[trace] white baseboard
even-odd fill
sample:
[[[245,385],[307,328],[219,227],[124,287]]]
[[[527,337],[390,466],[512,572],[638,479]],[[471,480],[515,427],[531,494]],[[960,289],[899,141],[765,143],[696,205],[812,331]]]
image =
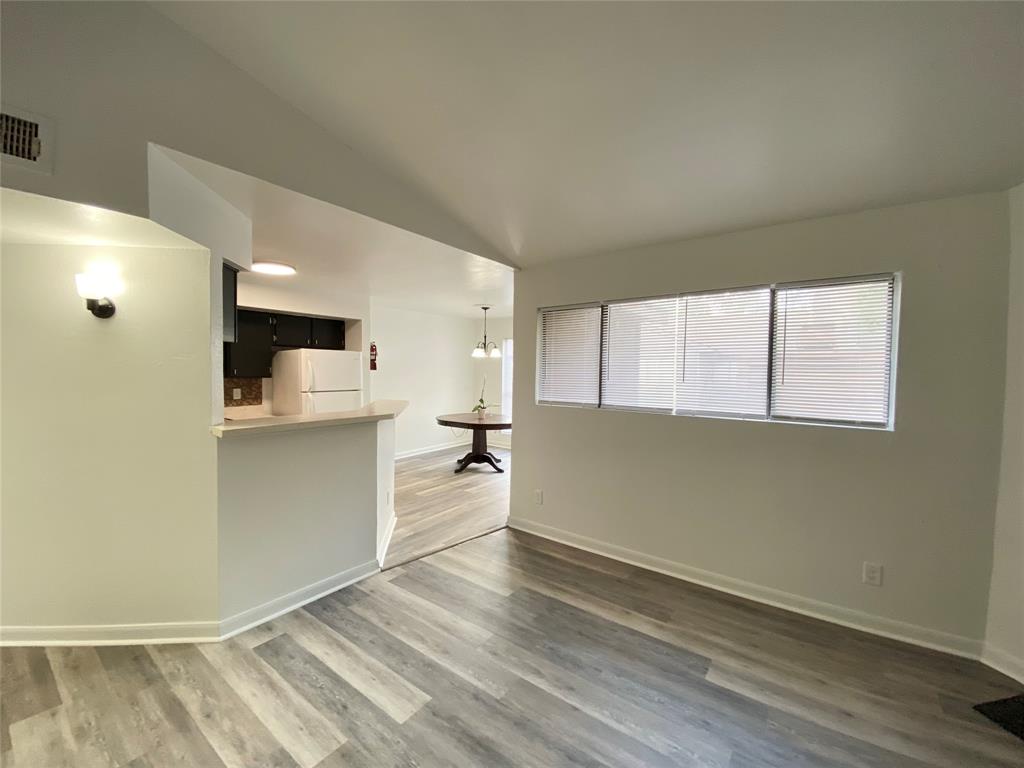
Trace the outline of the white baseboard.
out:
[[[94,646],[181,643],[217,641],[219,634],[219,621],[202,622],[181,622],[101,625],[70,625],[8,626],[0,627],[0,646]]]
[[[381,544],[377,552],[377,560],[379,565],[383,568],[383,562],[395,528],[397,517],[394,511],[392,510],[389,521],[387,524],[385,533],[382,539]]]
[[[510,528],[520,530],[620,561],[744,598],[822,620],[896,640],[977,660],[982,658],[982,641],[975,639],[875,615],[771,588],[625,548],[547,525],[520,518],[510,517],[508,524]]]
[[[448,442],[418,448],[395,453],[395,460],[412,457],[447,449],[471,445],[471,438],[465,438]]]
[[[507,450],[511,450],[512,446],[511,436],[502,434],[501,432],[496,432],[488,436],[488,444],[492,446],[499,447]]]
[[[352,568],[242,612],[222,621],[103,625],[37,626],[0,626],[0,646],[87,646],[215,642],[226,639],[259,624],[281,615],[376,573],[381,569],[375,560]]]
[[[219,639],[223,640],[238,634],[257,625],[270,620],[374,574],[380,572],[380,567],[375,559],[339,573],[234,615],[221,621],[219,625]]]
[[[1002,649],[986,643],[981,654],[981,661],[990,667],[1015,680],[1024,685],[1024,658],[1020,658]]]

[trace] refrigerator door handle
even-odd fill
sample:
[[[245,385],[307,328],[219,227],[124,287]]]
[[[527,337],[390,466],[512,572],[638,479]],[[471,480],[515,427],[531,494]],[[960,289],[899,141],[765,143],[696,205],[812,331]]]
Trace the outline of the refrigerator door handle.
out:
[[[308,406],[305,412],[310,415],[316,413],[316,401],[311,393],[306,393],[305,396],[307,398]]]
[[[308,377],[308,391],[312,392],[316,390],[314,378],[314,367],[311,360],[307,357],[305,362],[306,362]]]

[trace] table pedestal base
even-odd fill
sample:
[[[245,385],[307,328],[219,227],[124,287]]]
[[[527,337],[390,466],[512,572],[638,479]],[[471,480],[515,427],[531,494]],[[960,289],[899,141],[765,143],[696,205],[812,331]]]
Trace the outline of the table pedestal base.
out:
[[[502,461],[487,450],[486,430],[482,429],[473,429],[473,439],[472,450],[461,459],[457,461],[458,467],[454,470],[456,474],[462,472],[465,468],[471,464],[488,464],[494,468],[499,474],[505,471],[496,465]]]

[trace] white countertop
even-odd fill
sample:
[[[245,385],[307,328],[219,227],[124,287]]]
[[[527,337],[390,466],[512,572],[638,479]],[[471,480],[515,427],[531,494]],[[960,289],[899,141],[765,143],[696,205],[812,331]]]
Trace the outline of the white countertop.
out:
[[[229,420],[224,424],[211,427],[212,434],[219,438],[227,438],[278,432],[330,427],[378,421],[397,417],[408,405],[408,401],[398,400],[379,400],[355,410],[306,416],[302,415],[274,416]]]

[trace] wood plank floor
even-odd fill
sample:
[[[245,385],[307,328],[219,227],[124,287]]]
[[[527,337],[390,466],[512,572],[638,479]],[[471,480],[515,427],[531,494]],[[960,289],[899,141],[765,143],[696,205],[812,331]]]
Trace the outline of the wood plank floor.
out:
[[[390,568],[506,526],[509,509],[509,493],[512,456],[509,450],[492,447],[491,452],[501,460],[500,465],[505,473],[497,473],[488,465],[471,465],[461,473],[454,474],[456,461],[466,454],[468,447],[460,447],[396,461],[395,496],[396,526],[384,560],[384,568]]]
[[[971,710],[972,703],[1011,695],[1017,688],[1010,680],[979,664],[889,641],[746,601],[506,529],[382,573],[220,644],[148,646],[2,649],[2,764],[16,768],[198,766],[202,768],[457,766],[606,766],[610,768],[802,766],[982,768],[1024,766],[1024,744]]]

